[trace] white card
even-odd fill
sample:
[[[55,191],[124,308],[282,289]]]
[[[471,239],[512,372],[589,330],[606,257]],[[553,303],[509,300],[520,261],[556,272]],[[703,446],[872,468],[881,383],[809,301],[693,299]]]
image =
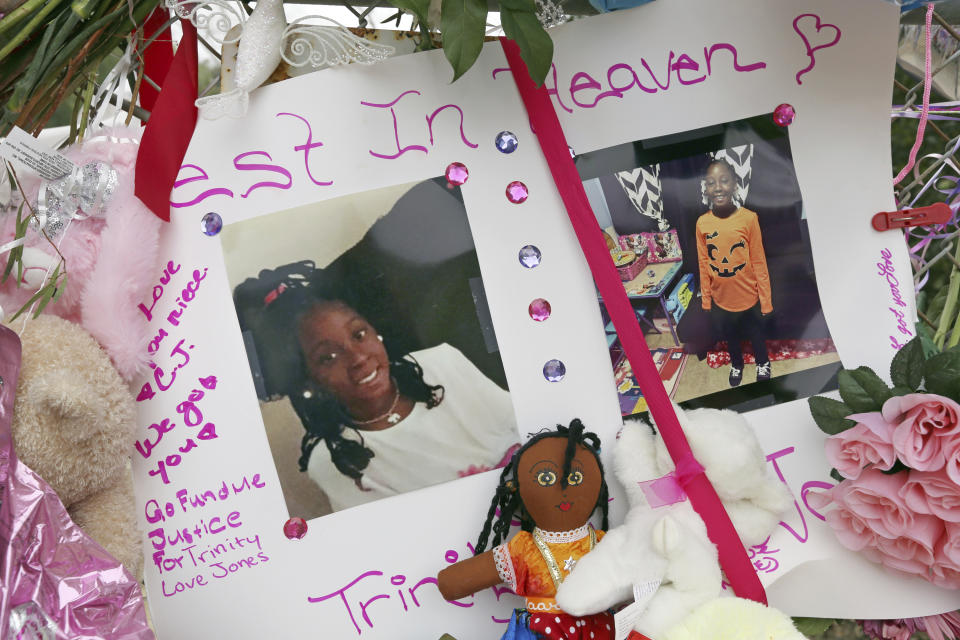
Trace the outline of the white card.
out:
[[[470,555],[498,481],[498,471],[485,472],[491,452],[542,428],[579,418],[602,438],[606,463],[622,419],[621,392],[591,277],[513,83],[499,43],[487,43],[473,69],[455,83],[441,51],[317,72],[255,91],[245,120],[200,121],[171,198],[172,220],[161,240],[163,295],[142,301],[151,316],[153,370],[142,382],[138,440],[154,444],[148,454],[134,453],[137,501],[144,514],[145,578],[160,638],[255,637],[317,633],[334,638],[498,637],[519,599],[500,586],[448,604],[434,586],[438,570]],[[894,207],[890,185],[889,99],[897,30],[898,7],[876,0],[790,2],[667,0],[554,28],[555,71],[546,79],[567,138],[579,158],[611,157],[624,144],[626,164],[597,178],[642,166],[688,161],[704,169],[706,153],[734,148],[723,139],[708,149],[710,130],[741,131],[741,122],[767,122],[754,128],[755,177],[744,206],[759,212],[764,245],[778,237],[764,204],[761,171],[782,170],[803,202],[783,214],[806,251],[781,255],[768,250],[775,315],[792,294],[781,270],[790,258],[814,284],[819,307],[842,362],[886,372],[900,335],[888,280],[876,267],[884,258],[902,282],[909,282],[909,261],[901,235],[870,230],[871,215]],[[306,333],[294,324],[264,344],[255,318],[235,314],[234,293],[243,280],[304,259],[323,269],[344,264],[344,278],[373,273],[365,284],[389,283],[390,296],[358,295],[369,306],[385,343],[416,354],[439,347],[446,355],[422,357],[425,382],[450,385],[450,402],[399,421],[398,429],[459,409],[463,433],[488,433],[512,420],[496,437],[477,437],[478,452],[419,435],[406,440],[365,432],[372,462],[331,465],[325,435],[301,450],[304,428],[283,389],[311,407],[322,367],[350,352],[345,338],[306,368],[251,365],[241,326],[269,361],[286,348],[302,359]],[[750,551],[773,605],[795,615],[864,618],[916,616],[957,608],[957,594],[889,574],[841,548],[805,497],[830,484],[821,435],[801,398],[745,413],[798,502],[768,543]],[[677,234],[686,260],[652,307],[648,341],[674,339],[660,317],[683,306],[687,315],[701,299],[676,287],[697,268],[691,235]],[[798,113],[785,137],[769,137],[770,114],[783,102]],[[268,310],[290,292],[273,287],[238,303],[245,309]],[[664,209],[667,225],[693,224],[707,208],[694,202],[688,209]],[[726,373],[688,355],[677,388],[696,369],[726,384]],[[466,165],[470,178],[457,190],[447,190],[442,175],[454,161]],[[396,411],[352,402],[341,405],[356,422]],[[508,387],[510,415],[490,423],[470,402],[501,406]],[[311,514],[303,539],[287,539],[282,528],[289,517]],[[200,233],[200,218],[213,210],[226,225],[219,238]],[[672,155],[630,165],[635,141],[641,150],[669,149]],[[621,521],[626,501],[612,478],[611,525]],[[518,149],[503,155],[493,144],[501,130],[517,134]],[[504,189],[519,179],[530,194],[522,205],[508,202]],[[538,298],[551,303],[551,317],[536,323],[527,308]],[[543,368],[553,358],[565,363],[564,379],[548,383]],[[815,380],[823,368],[802,366],[783,381]],[[521,248],[536,245],[541,260],[534,269],[521,265]],[[789,155],[762,155],[770,139],[788,142]],[[379,384],[382,366],[362,371],[356,384]],[[463,296],[463,304],[443,306],[447,284]],[[908,287],[901,287],[905,318],[916,315]],[[375,490],[359,492],[350,473],[359,471]],[[603,191],[616,230],[614,191]],[[302,453],[312,471],[297,471]]]

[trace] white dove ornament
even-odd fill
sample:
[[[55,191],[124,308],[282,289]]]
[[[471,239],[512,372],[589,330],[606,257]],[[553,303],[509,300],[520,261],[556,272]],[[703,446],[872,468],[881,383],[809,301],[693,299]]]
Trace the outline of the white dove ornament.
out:
[[[282,0],[258,0],[254,10],[243,26],[243,31],[239,46],[234,77],[234,88],[224,93],[198,99],[195,103],[204,119],[216,119],[226,116],[238,118],[244,116],[248,110],[249,93],[258,87],[273,73],[281,59],[281,44],[284,31],[287,25]]]

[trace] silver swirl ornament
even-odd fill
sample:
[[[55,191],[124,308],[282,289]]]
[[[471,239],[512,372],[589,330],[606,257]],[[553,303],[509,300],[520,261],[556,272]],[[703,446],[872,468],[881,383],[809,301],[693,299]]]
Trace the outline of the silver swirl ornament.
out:
[[[200,2],[193,0],[165,0],[165,7],[173,10],[177,17],[189,21],[196,26],[197,30],[220,44],[235,42],[239,39],[239,33],[233,35],[229,33],[235,25],[242,25],[246,19],[246,14],[239,4],[225,0],[207,0]]]
[[[312,15],[297,19],[284,30],[283,35],[282,59],[292,67],[310,66],[315,69],[352,63],[369,65],[381,62],[395,53],[395,47],[378,43],[356,36],[335,20],[320,15]],[[310,24],[305,22],[314,19],[330,22],[331,26]]]
[[[234,84],[234,89],[221,94],[198,99],[195,104],[200,110],[200,115],[206,119],[216,119],[224,116],[243,117],[247,112],[249,93],[261,85],[273,72],[280,63],[282,35],[287,25],[282,0],[259,0],[253,12],[247,20],[243,28],[238,50]]]

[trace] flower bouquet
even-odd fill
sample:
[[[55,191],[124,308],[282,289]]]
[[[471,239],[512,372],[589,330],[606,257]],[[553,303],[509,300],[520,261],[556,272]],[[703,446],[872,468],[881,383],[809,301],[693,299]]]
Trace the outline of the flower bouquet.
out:
[[[827,434],[826,455],[838,484],[826,492],[811,495],[810,502],[814,508],[825,509],[824,516],[842,544],[889,568],[926,579],[941,587],[960,588],[960,401],[960,346],[940,351],[930,339],[918,336],[905,345],[893,359],[890,372],[892,388],[868,367],[841,371],[838,378],[841,401],[817,396],[808,399],[812,414],[819,428]]]

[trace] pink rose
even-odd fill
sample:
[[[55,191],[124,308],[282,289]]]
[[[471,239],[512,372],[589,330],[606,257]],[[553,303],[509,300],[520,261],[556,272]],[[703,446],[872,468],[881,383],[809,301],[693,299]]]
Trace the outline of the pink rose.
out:
[[[900,494],[908,508],[919,514],[931,514],[949,522],[960,522],[960,487],[942,470],[934,472],[924,472],[911,470]]]
[[[945,438],[942,443],[942,450],[945,460],[945,471],[954,483],[960,485],[960,436],[953,436],[955,437]]]
[[[909,573],[927,577],[934,562],[936,545],[944,530],[943,523],[935,517],[926,515],[916,515],[914,519],[914,526],[895,539],[878,537],[875,553],[867,552],[867,556],[879,561],[885,566]]]
[[[935,471],[943,468],[946,460],[943,449],[943,443],[955,438],[955,434],[960,430],[960,405],[948,398],[933,394],[910,394],[891,398],[884,403],[881,412],[884,419],[894,425],[893,436],[893,445],[900,458],[908,467],[922,471]]]
[[[935,584],[942,587],[954,589],[960,588],[960,548],[960,526],[950,523],[946,523],[946,533],[941,540],[942,544],[936,552],[929,579]]]
[[[825,513],[825,519],[828,525],[833,529],[838,540],[844,547],[854,551],[861,551],[865,549],[871,549],[876,546],[878,537],[865,519],[843,506],[839,506]],[[807,497],[812,497],[815,492],[811,492]]]
[[[941,539],[938,554],[943,556],[942,560],[949,561],[960,572],[960,524],[948,522],[945,525],[946,535]]]
[[[902,473],[887,475],[876,469],[870,468],[863,470],[856,480],[845,480],[830,490],[834,503],[858,516],[878,536],[889,539],[895,539],[907,533],[914,524],[914,513],[906,505],[899,494],[908,474]]]
[[[825,445],[826,456],[831,465],[845,478],[857,478],[864,467],[870,465],[882,470],[890,469],[897,458],[891,441],[893,426],[886,422],[879,412],[850,415],[848,418],[857,422],[857,425],[845,431],[827,438]]]

